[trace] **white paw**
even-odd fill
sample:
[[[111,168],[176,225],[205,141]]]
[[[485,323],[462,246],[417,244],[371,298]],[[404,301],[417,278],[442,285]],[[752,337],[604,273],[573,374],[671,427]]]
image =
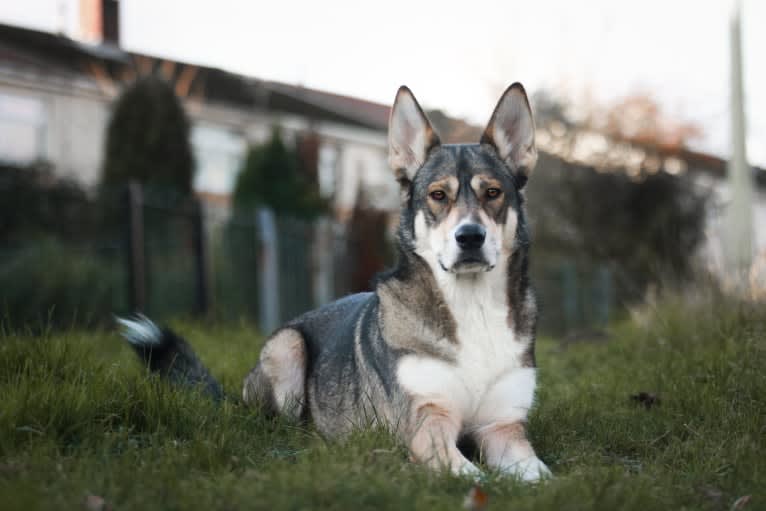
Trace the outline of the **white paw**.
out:
[[[535,456],[525,459],[503,468],[502,473],[515,477],[524,482],[534,483],[544,479],[552,477],[552,473],[544,463]]]
[[[460,477],[464,477],[471,478],[475,480],[480,479],[483,475],[482,471],[471,462],[465,462],[456,469],[452,469],[454,474]]]

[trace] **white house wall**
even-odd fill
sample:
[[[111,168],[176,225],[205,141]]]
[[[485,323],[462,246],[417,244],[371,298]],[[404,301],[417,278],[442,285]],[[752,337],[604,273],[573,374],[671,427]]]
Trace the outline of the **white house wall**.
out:
[[[106,129],[109,113],[106,106],[103,102],[89,98],[57,96],[52,96],[50,143],[50,155],[49,160],[56,163],[57,172],[61,175],[84,182],[89,185],[97,183],[100,177],[106,136]]]
[[[84,80],[69,80],[59,77],[46,81],[40,76],[33,73],[0,69],[0,93],[40,100],[44,104],[47,115],[45,145],[39,157],[54,164],[56,172],[60,175],[73,178],[86,184],[92,184],[97,180],[101,163],[106,124],[108,116],[106,99],[100,93],[96,86]]]
[[[321,122],[313,126],[325,144],[334,144],[338,152],[338,162],[335,195],[335,206],[343,216],[348,215],[357,205],[364,208],[395,212],[399,209],[398,195],[399,187],[387,164],[387,137],[385,133],[362,128],[351,127],[335,123]]]
[[[335,207],[352,211],[360,199],[365,201],[361,206],[391,211],[398,209],[398,187],[387,165],[385,132],[333,122],[318,121],[297,115],[252,109],[234,108],[220,103],[202,103],[192,98],[184,102],[192,124],[192,139],[196,125],[231,133],[226,147],[237,146],[236,138],[241,137],[242,159],[248,145],[259,144],[269,139],[273,125],[280,126],[287,142],[294,142],[296,134],[311,131],[319,135],[321,144],[331,144],[337,151],[337,164],[335,180]],[[47,114],[47,122],[44,148],[40,157],[54,164],[55,171],[60,175],[73,178],[87,186],[97,185],[100,176],[106,133],[114,97],[103,90],[95,81],[79,76],[54,76],[0,65],[0,93],[36,98],[44,103]],[[219,194],[223,191],[219,183],[210,190],[200,190]],[[233,183],[233,179],[228,175],[219,182]]]

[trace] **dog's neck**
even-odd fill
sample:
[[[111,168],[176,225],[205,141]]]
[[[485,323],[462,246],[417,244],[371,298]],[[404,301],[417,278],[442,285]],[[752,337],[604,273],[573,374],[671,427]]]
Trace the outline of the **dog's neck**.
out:
[[[429,264],[430,269],[446,302],[451,308],[473,304],[480,305],[507,306],[507,299],[508,269],[509,258],[502,258],[495,267],[488,271],[482,271],[466,273],[458,273],[446,271],[437,265],[435,268]]]
[[[472,303],[512,308],[516,297],[522,296],[527,285],[526,266],[526,251],[523,247],[509,254],[503,254],[495,267],[488,271],[469,273],[457,273],[446,271],[441,267],[435,257],[429,257],[429,254],[418,254],[414,252],[400,252],[400,263],[391,275],[406,287],[413,286],[420,288],[419,293],[423,292],[425,287],[432,296],[433,304],[441,304],[451,309],[472,304]]]
[[[457,275],[444,272],[440,267],[435,272],[425,259],[418,255],[400,248],[398,265],[391,271],[379,277],[376,286],[383,314],[398,318],[398,322],[410,322],[406,332],[390,333],[388,341],[394,345],[409,345],[413,338],[428,334],[429,341],[423,344],[429,346],[436,340],[445,338],[457,343],[457,319],[467,317],[464,313],[469,311],[469,316],[482,321],[485,311],[504,311],[508,326],[517,330],[520,325],[531,325],[522,328],[521,334],[533,334],[535,324],[524,320],[529,316],[526,269],[526,250],[515,252],[504,258],[492,271],[473,275]]]

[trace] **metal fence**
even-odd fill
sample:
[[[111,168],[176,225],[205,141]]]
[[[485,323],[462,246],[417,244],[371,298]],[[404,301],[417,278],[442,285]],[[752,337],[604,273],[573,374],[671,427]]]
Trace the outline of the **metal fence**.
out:
[[[181,200],[132,185],[124,189],[75,196],[43,191],[36,208],[46,210],[60,225],[41,220],[42,226],[0,239],[0,315],[5,326],[37,329],[50,327],[87,326],[110,323],[113,314],[128,314],[139,310],[159,319],[178,317],[200,317],[220,321],[250,321],[266,332],[298,314],[360,288],[359,271],[383,270],[380,244],[374,246],[372,259],[369,245],[363,246],[353,232],[326,217],[311,221],[280,217],[269,210],[259,209],[233,215],[225,208],[203,207],[198,200]],[[609,267],[596,264],[586,269],[566,260],[551,264],[533,266],[532,280],[539,293],[542,332],[559,333],[602,326],[620,310],[614,290],[614,272]],[[384,237],[384,232],[369,232],[366,236]],[[379,222],[368,231],[382,229]]]
[[[252,320],[267,329],[324,301],[349,292],[346,276],[352,269],[346,256],[351,242],[326,218],[311,222],[277,216],[267,210],[255,210],[232,216],[226,209],[202,205],[198,199],[174,200],[165,194],[150,193],[134,184],[124,189],[85,194],[40,191],[35,200],[35,212],[45,211],[32,225],[24,225],[23,214],[11,223],[20,227],[14,229],[0,223],[0,319],[6,327],[36,329],[74,325],[88,326],[108,323],[113,315],[141,311],[161,319],[173,317],[203,317],[215,320]]]

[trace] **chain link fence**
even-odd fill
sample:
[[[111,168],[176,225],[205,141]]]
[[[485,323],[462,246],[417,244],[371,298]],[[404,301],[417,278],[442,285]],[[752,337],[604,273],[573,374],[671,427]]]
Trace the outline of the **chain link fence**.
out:
[[[382,243],[368,240],[386,237],[380,220],[360,238],[359,232],[325,217],[310,221],[281,217],[265,209],[232,215],[228,208],[202,205],[197,199],[183,199],[134,186],[81,194],[58,190],[36,192],[36,209],[44,211],[36,224],[0,232],[0,315],[6,328],[86,327],[110,324],[113,315],[141,311],[160,320],[178,317],[192,317],[218,321],[249,321],[268,331],[303,312],[348,293],[362,290],[370,274],[393,261],[380,255]],[[600,328],[624,311],[623,304],[641,296],[626,297],[619,267],[593,260],[584,265],[574,259],[542,257],[533,245],[532,283],[537,289],[541,312],[541,332],[557,334]]]

